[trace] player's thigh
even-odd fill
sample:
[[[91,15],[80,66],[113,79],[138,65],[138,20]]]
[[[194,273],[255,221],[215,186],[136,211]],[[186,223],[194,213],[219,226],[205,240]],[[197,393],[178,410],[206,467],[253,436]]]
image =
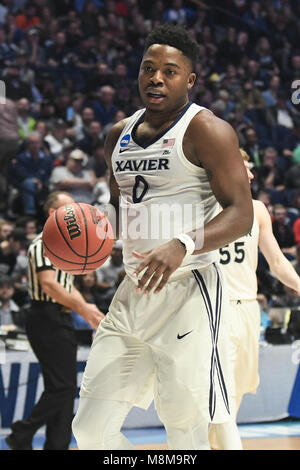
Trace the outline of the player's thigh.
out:
[[[150,348],[146,345],[131,335],[125,333],[114,331],[110,326],[108,321],[108,325],[103,325],[101,331],[98,330],[97,335],[93,343],[83,376],[80,393],[80,396],[91,397],[102,399],[117,400],[135,403],[149,381],[153,375],[154,369],[154,364]]]
[[[158,343],[154,345],[157,378],[155,392],[156,404],[161,420],[175,426],[184,425],[193,419],[196,412],[206,421],[227,419],[229,406],[227,389],[231,378],[229,363],[229,304],[228,297],[223,286],[222,276],[214,265],[203,271],[197,272],[187,287],[185,301],[173,317],[165,344]]]

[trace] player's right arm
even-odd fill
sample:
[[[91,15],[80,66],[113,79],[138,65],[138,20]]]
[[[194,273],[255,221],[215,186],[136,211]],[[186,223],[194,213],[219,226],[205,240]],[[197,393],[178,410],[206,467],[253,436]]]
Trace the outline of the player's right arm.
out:
[[[119,233],[119,204],[120,190],[113,173],[111,158],[114,149],[122,131],[124,128],[128,119],[127,118],[120,121],[113,126],[110,131],[105,141],[104,148],[105,158],[109,173],[110,203],[115,213],[114,215],[108,213],[107,216],[111,223],[115,220],[115,236],[118,240],[120,234]]]
[[[253,201],[255,215],[259,225],[259,247],[267,261],[269,265],[271,272],[285,285],[296,291],[300,296],[300,279],[292,265],[283,254],[273,233],[271,219],[269,213],[264,205],[261,201]]]
[[[97,329],[100,322],[105,316],[102,312],[100,312],[96,305],[87,303],[79,291],[74,288],[71,293],[67,292],[64,287],[57,282],[55,276],[55,270],[51,269],[47,269],[37,273],[38,279],[44,293],[48,295],[58,303],[70,309],[75,311],[79,314],[91,325],[93,329]]]

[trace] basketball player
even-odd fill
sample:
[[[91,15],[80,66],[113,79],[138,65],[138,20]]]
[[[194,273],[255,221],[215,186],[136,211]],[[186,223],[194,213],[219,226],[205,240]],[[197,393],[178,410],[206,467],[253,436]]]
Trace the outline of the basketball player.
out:
[[[233,392],[231,407],[231,416],[229,422],[222,424],[212,424],[209,434],[211,444],[214,449],[229,450],[243,449],[236,422],[236,418],[244,393],[255,393],[259,382],[258,368],[260,325],[260,310],[257,298],[257,280],[256,273],[259,248],[265,257],[273,274],[284,284],[294,290],[300,295],[300,279],[292,265],[283,254],[273,234],[270,215],[262,201],[253,200],[254,214],[254,221],[250,232],[232,243],[220,249],[220,261],[228,284],[231,309],[231,324],[230,328],[231,350],[231,358],[234,368],[235,388]],[[253,178],[248,161],[249,157],[245,151],[241,150],[250,183]],[[233,412],[235,407],[235,416]]]
[[[26,316],[25,325],[27,336],[32,348],[40,363],[44,382],[44,390],[40,398],[27,418],[12,424],[12,432],[5,440],[12,450],[32,450],[32,440],[35,433],[41,426],[46,425],[46,437],[44,445],[44,450],[67,450],[71,439],[71,423],[73,418],[74,400],[77,389],[77,345],[74,328],[72,322],[71,311],[75,309],[95,330],[104,316],[95,305],[86,303],[79,291],[73,287],[74,276],[54,268],[48,258],[43,255],[42,232],[32,242],[28,249],[29,273],[29,292],[31,299],[30,309]],[[75,202],[70,195],[64,192],[54,192],[49,195],[45,205],[45,212],[49,215],[61,206]]]
[[[237,137],[231,126],[200,106],[189,102],[188,93],[195,83],[196,76],[194,72],[198,51],[198,45],[183,28],[169,24],[154,29],[147,39],[139,73],[139,89],[145,108],[113,126],[107,138],[105,147],[106,159],[111,172],[111,201],[117,211],[121,199],[123,249],[126,276],[116,292],[107,315],[97,330],[81,385],[79,407],[73,423],[73,431],[80,449],[134,449],[131,444],[120,431],[123,421],[133,405],[147,408],[152,400],[154,387],[155,406],[166,429],[169,449],[209,449],[208,434],[208,422],[225,422],[229,416],[228,395],[227,322],[228,304],[221,273],[216,264],[218,249],[250,231],[253,216],[250,190],[245,169],[240,157]],[[195,210],[188,220],[190,228],[180,232],[176,231],[182,210],[196,207],[202,203],[204,229]],[[165,212],[158,223],[153,223],[151,214],[172,206],[180,207],[168,218]],[[133,230],[139,226],[145,229],[148,221],[151,226],[146,234]],[[217,198],[224,209],[219,215]],[[153,235],[152,230],[158,229],[158,234]]]

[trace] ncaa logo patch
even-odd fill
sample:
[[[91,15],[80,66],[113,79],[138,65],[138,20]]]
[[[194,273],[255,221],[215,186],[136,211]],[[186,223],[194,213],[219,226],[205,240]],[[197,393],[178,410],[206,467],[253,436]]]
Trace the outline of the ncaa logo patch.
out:
[[[130,141],[130,134],[127,134],[123,136],[120,142],[120,146],[123,148],[128,146]]]

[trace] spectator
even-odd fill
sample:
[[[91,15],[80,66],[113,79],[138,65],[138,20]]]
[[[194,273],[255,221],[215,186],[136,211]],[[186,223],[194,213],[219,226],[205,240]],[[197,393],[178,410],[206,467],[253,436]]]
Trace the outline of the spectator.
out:
[[[78,141],[82,139],[87,136],[88,132],[88,128],[91,122],[95,120],[95,113],[92,107],[86,106],[82,109],[80,116],[79,122],[75,128],[75,133],[76,141]]]
[[[262,164],[263,160],[264,150],[260,144],[256,130],[252,127],[249,127],[245,130],[244,134],[245,138],[244,148],[250,157],[250,162],[254,163],[255,166],[258,167]]]
[[[273,228],[273,232],[276,239],[281,249],[288,259],[292,260],[295,256],[296,250],[296,245],[294,236],[293,231],[289,224],[289,221],[287,215],[287,211],[286,207],[280,204],[275,204],[273,211],[273,215],[274,219],[272,224]]]
[[[24,214],[29,215],[37,215],[37,203],[41,203],[48,190],[48,181],[52,170],[53,164],[52,158],[44,153],[41,149],[42,143],[40,134],[37,132],[33,132],[28,136],[27,143],[27,149],[16,157],[12,162],[10,169],[10,176],[12,185],[20,191],[24,207]]]
[[[255,58],[258,62],[263,70],[267,71],[267,72],[271,73],[273,68],[274,68],[274,64],[272,55],[272,51],[271,44],[269,40],[266,36],[263,36],[258,39],[256,48],[255,49]]]
[[[100,89],[104,86],[108,86],[112,84],[114,80],[112,72],[110,68],[106,62],[103,62],[103,59],[101,57],[97,57],[99,62],[97,63],[93,74],[87,78],[86,86],[87,90],[96,90]],[[117,85],[120,86],[120,83]]]
[[[27,51],[27,50],[19,48],[16,54],[15,60],[18,65],[19,65],[20,69],[20,76],[22,81],[30,86],[32,90],[34,100],[36,101],[39,97],[39,94],[35,87],[35,71],[29,65],[29,55]]]
[[[2,0],[0,6],[0,24],[4,24],[5,20],[6,20],[7,16],[9,13],[9,8],[8,6],[10,2],[10,0]]]
[[[252,79],[248,77],[244,80],[242,88],[237,91],[235,96],[236,100],[240,103],[246,108],[247,112],[253,111],[264,110],[265,106],[264,100],[262,95],[258,88],[255,87]],[[250,119],[253,117],[253,113],[249,114]]]
[[[26,51],[27,49],[29,59],[28,60],[30,66],[36,70],[40,70],[45,66],[46,62],[45,48],[42,42],[40,31],[36,28],[30,28],[26,34],[27,38],[26,45]]]
[[[38,120],[37,122],[36,120],[35,131],[39,133],[41,137],[41,148],[44,153],[48,155],[50,155],[51,154],[50,147],[49,143],[45,140],[45,138],[48,134],[48,126],[46,122],[42,120]]]
[[[239,66],[242,58],[245,57],[250,57],[253,51],[251,49],[251,45],[249,42],[249,35],[245,30],[244,32],[243,30],[238,32],[236,43],[236,47],[232,51],[231,59],[230,59],[232,64],[236,66]]]
[[[75,140],[79,140],[78,133],[81,128],[82,124],[82,119],[80,115],[80,114],[84,100],[84,96],[83,94],[78,92],[79,93],[74,93],[71,98],[71,101],[69,105],[66,110],[66,114],[65,118],[68,125],[70,127]]]
[[[14,60],[17,52],[17,46],[13,43],[9,42],[8,39],[5,29],[0,24],[0,71],[2,71],[5,67],[7,65]]]
[[[182,1],[183,0],[173,0],[170,8],[166,10],[163,16],[163,21],[166,22],[170,22],[178,24],[183,24],[187,23],[195,17],[195,12],[192,10],[185,7]]]
[[[271,79],[269,85],[269,87],[264,91],[262,93],[265,103],[267,107],[272,107],[276,106],[278,98],[278,93],[280,89],[281,82],[280,81],[280,76],[278,75],[274,75]]]
[[[88,126],[86,132],[86,136],[77,143],[78,147],[85,153],[89,156],[93,155],[95,150],[98,146],[102,144],[103,141],[102,126],[100,122],[95,120],[96,121],[91,121]]]
[[[268,77],[261,67],[260,63],[257,61],[252,59],[248,61],[248,63],[246,67],[246,76],[250,78],[253,82],[253,86],[262,92],[266,87],[266,84]]]
[[[94,149],[91,158],[90,157],[87,165],[87,169],[91,169],[94,173],[96,177],[96,184],[98,180],[103,178],[106,174],[107,170],[107,165],[105,160],[104,151],[104,145],[103,141],[100,141],[96,147]]]
[[[6,240],[7,240],[8,236],[11,232],[15,226],[14,222],[5,220],[1,220],[0,223],[0,243],[1,243]]]
[[[29,2],[25,7],[24,9],[24,13],[20,13],[16,18],[16,26],[25,31],[31,27],[40,25],[40,20],[37,14],[37,7],[33,2]]]
[[[104,126],[113,121],[115,113],[118,109],[118,106],[114,104],[115,92],[116,92],[114,88],[108,85],[101,87],[99,95],[99,100],[95,100],[91,103],[95,113],[95,118],[100,121],[103,127]]]
[[[20,145],[20,140],[17,121],[17,107],[13,100],[7,99],[4,104],[0,102],[0,213],[6,211],[7,207],[6,203],[8,190],[7,181],[7,172],[11,159],[17,155]]]
[[[22,98],[26,98],[30,101],[32,101],[33,97],[32,93],[31,86],[24,82],[23,82],[22,78],[20,74],[20,64],[15,61],[10,63],[4,71],[6,87],[6,96],[12,100],[16,101]]]
[[[297,163],[292,166],[287,172],[285,176],[285,184],[286,188],[293,189],[299,189],[300,187],[300,163]]]
[[[50,152],[56,160],[62,160],[62,154],[65,148],[69,147],[71,145],[71,141],[67,137],[67,125],[65,121],[61,119],[56,119],[52,125],[52,131],[45,136],[44,141],[49,144]]]
[[[54,168],[49,181],[50,187],[50,191],[68,191],[76,202],[80,202],[92,204],[94,199],[93,194],[93,189],[95,182],[95,175],[93,171],[83,169],[84,165],[87,161],[87,156],[79,149],[75,149],[70,154],[65,165]]]
[[[88,34],[82,37],[76,50],[70,54],[71,67],[71,71],[72,77],[76,82],[76,91],[80,92],[85,91],[86,87],[87,79],[87,74],[91,73],[95,70],[97,61],[96,52],[94,46],[95,42],[93,37]]]
[[[66,35],[64,31],[58,31],[55,37],[53,44],[49,45],[46,50],[46,58],[47,64],[51,69],[60,70],[60,66],[65,58],[68,52],[69,52],[68,48],[66,44]]]
[[[102,177],[97,178],[97,181],[94,187],[93,193],[94,195],[94,205],[95,205],[103,212],[105,212],[106,207],[110,200],[109,176],[109,171],[107,170],[104,176]]]
[[[11,276],[12,273],[16,264],[17,258],[23,248],[26,247],[27,239],[24,229],[19,228],[15,228],[8,234],[7,240],[0,242],[0,273]]]
[[[112,126],[116,123],[126,118],[126,113],[121,109],[120,109],[116,111],[116,112],[112,122],[106,125],[103,129],[103,139],[105,139],[109,132]]]
[[[30,216],[23,216],[18,218],[15,224],[16,229],[17,228],[21,228],[25,230],[26,236],[28,241],[32,241],[37,235],[40,231],[40,230],[37,219],[36,218],[29,215]]]
[[[242,18],[258,33],[261,33],[266,31],[266,26],[260,2],[256,1],[252,1],[254,2],[251,2],[250,8],[247,12],[243,14]]]
[[[258,183],[259,187],[265,189],[270,190],[274,189],[278,191],[281,191],[285,189],[284,182],[284,172],[280,165],[280,163],[277,150],[273,147],[268,147],[264,150],[263,163],[256,171]]]
[[[14,293],[14,285],[12,279],[8,276],[0,275],[0,326],[1,330],[8,331],[16,329],[20,324],[20,310],[19,306],[15,303],[13,299]]]
[[[36,125],[36,121],[30,114],[30,109],[31,109],[29,100],[26,98],[22,98],[18,101],[17,105],[18,107],[18,120],[19,134],[21,139],[24,140],[28,138],[29,134],[31,134],[34,130]]]
[[[119,239],[114,245],[110,256],[108,260],[101,267],[96,270],[97,278],[97,284],[99,289],[100,289],[102,301],[101,310],[105,313],[107,313],[110,304],[116,290],[118,286],[123,278],[124,272],[124,268],[122,252],[122,243]]]

